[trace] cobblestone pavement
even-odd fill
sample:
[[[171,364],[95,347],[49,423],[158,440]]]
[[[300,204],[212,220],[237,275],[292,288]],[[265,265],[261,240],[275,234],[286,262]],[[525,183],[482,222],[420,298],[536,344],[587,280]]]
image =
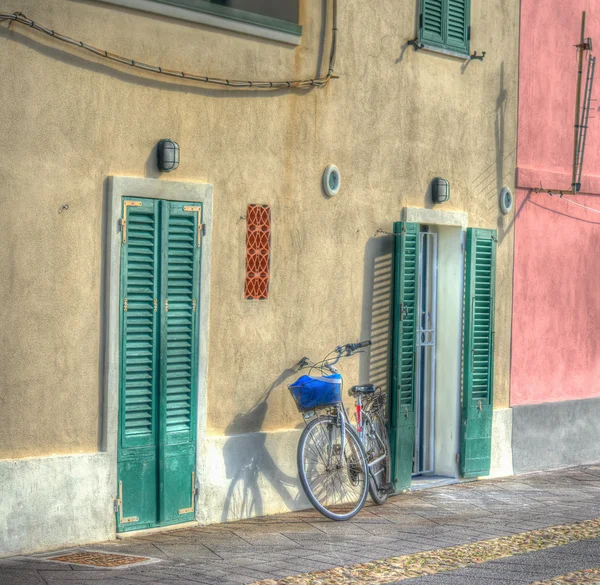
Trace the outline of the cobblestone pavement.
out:
[[[410,583],[416,585],[523,585],[600,584],[600,464],[546,473],[445,486],[393,497],[382,507],[368,505],[355,519],[344,523],[333,523],[311,510],[215,526],[189,528],[41,554],[0,559],[0,585],[189,585],[193,584],[234,585],[257,583],[264,585],[350,585]],[[153,562],[115,568],[100,568],[50,561],[46,558],[93,551],[150,558]]]

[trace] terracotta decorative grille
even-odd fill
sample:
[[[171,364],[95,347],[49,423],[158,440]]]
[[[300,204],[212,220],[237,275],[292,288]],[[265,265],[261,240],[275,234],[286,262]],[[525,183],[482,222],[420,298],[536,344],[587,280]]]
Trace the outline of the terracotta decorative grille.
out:
[[[268,298],[270,271],[270,246],[271,224],[271,211],[268,205],[249,204],[247,210],[246,219],[247,223],[246,254],[245,298],[263,300]]]

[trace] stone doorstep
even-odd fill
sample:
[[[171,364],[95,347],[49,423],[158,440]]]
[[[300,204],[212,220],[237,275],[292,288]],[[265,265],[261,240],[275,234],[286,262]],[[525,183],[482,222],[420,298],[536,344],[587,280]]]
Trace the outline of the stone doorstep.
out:
[[[116,533],[116,540],[124,540],[132,538],[138,538],[142,536],[153,535],[159,533],[188,529],[203,526],[196,521],[189,522],[167,526],[140,530],[135,531],[121,532]]]

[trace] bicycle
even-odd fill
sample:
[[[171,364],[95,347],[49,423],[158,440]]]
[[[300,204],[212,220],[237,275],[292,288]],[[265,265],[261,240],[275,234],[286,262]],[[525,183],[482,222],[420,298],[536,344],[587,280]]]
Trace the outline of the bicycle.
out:
[[[304,490],[312,505],[325,516],[334,520],[348,520],[358,513],[365,503],[369,491],[375,504],[382,505],[386,501],[390,492],[390,453],[385,416],[386,398],[382,391],[371,384],[353,386],[349,393],[355,400],[356,429],[352,424],[342,401],[343,379],[335,366],[342,357],[348,357],[371,345],[371,340],[358,343],[338,346],[319,362],[312,362],[304,357],[298,364],[298,370],[309,368],[308,375],[304,375],[289,386],[298,408],[304,417],[306,426],[299,440],[297,458],[299,477]],[[323,374],[318,377],[310,376],[314,369]]]

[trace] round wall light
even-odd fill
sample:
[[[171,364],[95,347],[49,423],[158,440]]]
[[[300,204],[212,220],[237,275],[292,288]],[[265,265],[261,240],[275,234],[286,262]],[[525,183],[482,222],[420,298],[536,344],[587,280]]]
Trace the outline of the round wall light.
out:
[[[337,166],[333,165],[329,165],[325,170],[323,174],[323,189],[325,193],[328,197],[332,197],[338,194],[341,186],[341,177],[340,172]]]
[[[433,179],[431,186],[432,197],[433,203],[440,204],[448,201],[450,197],[450,188],[449,181],[441,177],[437,177]]]
[[[178,169],[180,157],[180,149],[179,144],[172,140],[168,139],[163,139],[159,141],[157,148],[157,161],[159,170],[163,172],[169,172]]]
[[[500,193],[500,206],[501,210],[504,215],[508,214],[513,208],[513,196],[511,191],[508,187],[504,187]]]

